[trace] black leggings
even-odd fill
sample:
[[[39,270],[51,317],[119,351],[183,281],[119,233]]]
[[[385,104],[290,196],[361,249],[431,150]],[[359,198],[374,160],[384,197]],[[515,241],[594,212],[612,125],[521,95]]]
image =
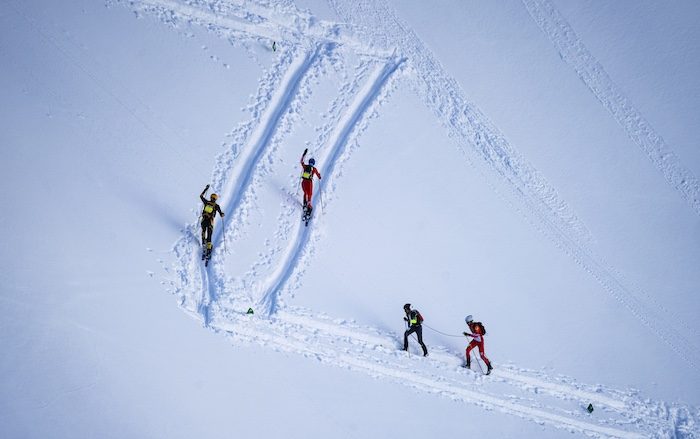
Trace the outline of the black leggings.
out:
[[[427,355],[427,348],[424,343],[422,337],[422,325],[416,325],[410,327],[404,334],[404,350],[408,350],[408,336],[415,332],[417,336],[418,341],[422,348],[424,356]]]
[[[213,232],[213,225],[210,219],[203,219],[201,223],[202,231],[202,243],[203,245],[207,243],[211,242],[211,240]]]

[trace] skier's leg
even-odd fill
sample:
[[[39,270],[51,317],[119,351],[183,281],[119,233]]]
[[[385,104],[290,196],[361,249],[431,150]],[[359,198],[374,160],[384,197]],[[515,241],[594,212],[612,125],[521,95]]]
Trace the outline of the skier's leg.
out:
[[[202,220],[201,225],[201,231],[202,245],[205,246],[206,244],[206,234],[207,224],[206,220]]]
[[[307,205],[310,200],[309,191],[309,181],[307,180],[302,180],[303,200],[303,206],[305,209]]]
[[[484,343],[482,340],[482,342],[478,344],[480,356],[487,366],[488,369],[492,369],[490,361],[485,355],[484,350]]]
[[[206,246],[208,251],[211,251],[212,247],[212,242],[211,242],[213,231],[213,225],[210,221],[207,225],[206,232]]]
[[[476,346],[476,342],[473,340],[472,340],[466,349],[466,364],[468,369],[470,366],[470,353],[472,349]]]
[[[417,326],[415,331],[417,335],[418,341],[422,348],[424,356],[427,356],[428,353],[427,348],[423,341],[422,336],[422,328],[421,326]]]
[[[308,182],[308,206],[310,211],[313,207],[311,201],[312,201],[313,187],[313,182],[314,181],[310,180]]]
[[[408,350],[408,337],[412,331],[409,329],[404,332],[404,343],[403,350],[406,351]]]

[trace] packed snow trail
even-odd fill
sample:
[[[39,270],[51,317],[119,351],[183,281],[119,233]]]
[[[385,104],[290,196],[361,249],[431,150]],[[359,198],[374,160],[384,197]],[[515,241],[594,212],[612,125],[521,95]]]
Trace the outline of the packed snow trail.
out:
[[[552,377],[499,364],[489,377],[461,369],[462,355],[439,347],[432,347],[430,357],[406,356],[399,346],[400,332],[393,334],[347,321],[314,314],[303,309],[290,307],[279,311],[271,318],[247,315],[242,312],[229,311],[214,318],[210,327],[224,332],[236,343],[253,343],[287,352],[296,353],[322,362],[407,386],[423,392],[438,394],[454,400],[496,410],[534,422],[595,437],[666,437],[692,435],[697,431],[700,412],[692,407],[667,405],[644,398],[631,391],[623,392],[599,386],[584,386],[564,377]],[[584,410],[590,402],[596,407],[596,415],[592,416]]]
[[[586,47],[563,16],[549,0],[522,0],[530,15],[544,33],[556,47],[562,59],[574,69],[579,77],[603,106],[626,132],[628,136],[647,156],[668,182],[692,208],[700,216],[700,182],[691,172],[682,165],[680,159],[611,79],[603,67]]]

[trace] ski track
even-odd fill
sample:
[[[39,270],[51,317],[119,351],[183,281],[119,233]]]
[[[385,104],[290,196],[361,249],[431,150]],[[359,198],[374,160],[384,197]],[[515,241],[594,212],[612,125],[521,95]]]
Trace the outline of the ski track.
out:
[[[419,37],[396,17],[394,12],[382,1],[354,1],[330,0],[338,15],[350,23],[364,24],[364,31],[368,32],[367,39],[379,44],[389,44],[402,50],[415,74],[415,89],[448,130],[471,164],[479,169],[490,184],[503,188],[505,193],[498,193],[502,197],[510,195],[506,201],[522,214],[526,221],[533,225],[602,285],[604,289],[681,358],[693,368],[700,363],[698,343],[685,336],[682,328],[689,326],[641,288],[633,287],[611,266],[588,246],[590,238],[586,228],[543,178],[510,146],[505,138],[480,110],[466,100],[460,86],[443,68]]]
[[[544,33],[556,47],[562,60],[571,66],[579,77],[603,106],[625,130],[629,138],[643,150],[654,165],[681,196],[696,212],[700,215],[700,181],[680,164],[680,160],[662,138],[632,105],[611,79],[603,67],[588,50],[565,19],[549,0],[522,0],[530,15]],[[659,309],[687,333],[692,333],[695,337],[699,336],[696,330],[677,315],[667,309],[664,305],[648,296],[655,309]]]
[[[268,291],[270,282],[265,279],[260,281],[259,269],[268,269],[281,258],[288,258],[289,251],[280,256],[286,249],[290,248],[289,239],[299,227],[299,214],[301,205],[298,195],[293,194],[299,187],[299,174],[293,171],[289,176],[288,188],[281,189],[286,196],[281,203],[281,209],[278,219],[278,228],[274,235],[275,241],[265,240],[265,251],[247,274],[241,285],[233,288],[234,294],[229,297],[226,305],[234,308],[241,303],[259,303],[263,295],[260,291]],[[362,60],[350,75],[346,75],[343,58],[337,58],[334,64],[342,75],[344,82],[339,86],[338,94],[322,117],[326,122],[317,129],[317,136],[308,146],[320,145],[318,150],[310,149],[310,155],[315,156],[316,152],[327,155],[324,151],[331,142],[329,140],[344,113],[344,108],[351,106],[351,101],[365,82],[372,66],[377,64],[377,60],[373,58]],[[275,298],[275,308],[279,309],[284,304],[280,303],[282,290],[293,292],[300,286],[300,281],[303,276],[306,259],[312,258],[314,253],[314,242],[320,238],[315,234],[305,245],[306,249],[299,255],[299,260],[276,265],[277,275],[291,264],[296,264],[296,269],[292,270],[293,278],[280,285],[282,287]],[[313,223],[318,223],[326,202],[322,201]],[[254,294],[241,296],[239,293],[244,290],[252,291]],[[327,198],[334,191],[324,188]],[[326,182],[330,180],[329,175],[324,172]]]
[[[691,433],[696,426],[697,413],[686,407],[678,406],[669,407],[663,403],[636,399],[632,392],[624,393],[599,386],[593,387],[580,385],[567,378],[559,377],[555,383],[553,378],[506,366],[497,368],[489,378],[461,369],[459,355],[439,347],[431,349],[430,358],[407,356],[399,350],[397,335],[343,320],[317,315],[301,308],[288,308],[279,311],[270,319],[233,312],[220,316],[212,322],[212,327],[229,335],[234,342],[253,343],[283,351],[302,355],[332,365],[405,385],[420,391],[431,393],[489,409],[493,409],[541,424],[596,437],[671,437],[679,431],[681,436]],[[508,397],[508,392],[491,390],[503,384],[523,391],[527,398]],[[582,410],[591,401],[602,416],[591,417]],[[559,407],[553,407],[544,396],[550,396],[561,402]]]
[[[669,184],[673,187],[698,215],[700,215],[700,183],[690,170],[683,167],[679,158],[630,101],[615,84],[597,59],[591,54],[566,20],[549,0],[522,0],[530,15],[542,31],[551,41],[557,49],[562,60],[571,66],[581,80],[639,148],[643,150],[654,165],[663,175]]]
[[[153,14],[166,23],[177,26],[181,22],[200,25],[211,30],[218,28],[229,33],[241,33],[248,38],[252,36],[265,40],[266,44],[275,41],[281,41],[290,36],[290,29],[279,22],[272,24],[264,17],[257,15],[258,20],[252,21],[250,15],[246,16],[235,4],[224,2],[213,2],[191,1],[187,3],[173,0],[129,0],[130,7],[139,12]]]
[[[255,172],[259,171],[258,166],[261,158],[273,144],[272,140],[282,120],[292,104],[306,75],[328,47],[320,43],[296,56],[290,54],[291,61],[283,57],[277,68],[273,68],[270,78],[261,86],[251,122],[243,127],[237,136],[239,141],[245,139],[245,145],[239,149],[221,155],[217,164],[212,187],[221,187],[220,196],[221,203],[224,207],[225,218],[233,219],[233,225],[229,223],[230,228],[243,221],[241,213],[247,214],[249,201],[249,191]],[[223,291],[225,284],[220,250],[222,246],[223,227],[216,227],[212,239],[215,249],[210,264],[201,275],[203,290],[194,306],[205,318],[205,325],[209,322],[210,306],[216,302],[219,291]],[[197,267],[203,265],[197,256],[201,248],[195,233],[192,231],[181,238],[187,241],[175,245],[182,250],[175,252],[184,267]],[[274,83],[278,84],[273,92],[270,87]],[[197,224],[189,227],[196,230]],[[188,268],[184,268],[180,272],[187,272]],[[185,288],[191,284],[186,281]],[[286,67],[286,72],[280,73]]]
[[[335,163],[344,151],[356,127],[364,115],[369,112],[376,98],[389,78],[399,67],[404,60],[397,59],[389,61],[375,70],[367,81],[366,86],[359,93],[342,118],[339,124],[329,140],[331,145],[330,150],[323,160],[326,178],[318,181],[318,188],[314,195],[312,204],[316,205],[315,201],[328,185],[327,181],[332,181],[335,168]],[[313,228],[313,217],[309,227],[303,225],[299,219],[297,231],[279,265],[273,274],[269,277],[263,289],[262,298],[258,303],[258,307],[264,309],[266,314],[270,315],[277,310],[277,302],[280,291],[295,270],[297,263],[305,249]]]
[[[398,335],[290,307],[279,308],[279,296],[295,272],[298,278],[310,250],[317,212],[307,228],[296,217],[297,232],[262,289],[263,319],[237,310],[235,301],[230,307],[221,306],[219,294],[233,296],[226,284],[221,258],[212,259],[213,264],[205,270],[199,258],[198,223],[189,225],[172,249],[179,264],[175,271],[179,282],[176,292],[184,309],[214,331],[223,332],[235,342],[257,344],[315,359],[322,362],[492,410],[498,410],[539,424],[594,437],[691,437],[697,433],[700,414],[695,408],[642,399],[635,391],[621,391],[579,384],[570,378],[550,376],[505,365],[499,366],[488,379],[459,367],[461,355],[440,347],[431,349],[431,357],[408,357],[398,350]],[[387,47],[358,47],[380,62],[369,74],[362,89],[351,82],[331,106],[331,115],[347,104],[347,108],[322,129],[319,138],[324,140],[325,175],[315,196],[323,192],[331,196],[337,167],[349,157],[348,147],[363,130],[395,72],[404,65],[416,71],[420,82],[416,88],[466,152],[476,146],[479,154],[508,185],[530,215],[522,214],[595,277],[620,301],[629,300],[631,295],[600,261],[579,249],[588,238],[585,229],[542,178],[519,157],[479,111],[465,101],[456,83],[445,73],[417,37],[389,14],[389,18],[400,30],[400,54],[390,56]],[[274,150],[280,127],[293,102],[304,97],[303,84],[313,66],[328,52],[348,48],[357,51],[359,38],[338,34],[338,28],[323,22],[321,31],[313,27],[313,16],[288,17],[289,9],[271,9],[248,1],[244,8],[222,1],[180,3],[167,0],[130,1],[131,8],[157,15],[163,22],[175,26],[181,21],[198,24],[228,38],[232,34],[252,41],[281,37],[272,30],[280,29],[295,42],[261,81],[257,97],[251,108],[252,120],[234,131],[232,148],[218,158],[212,187],[221,187],[226,218],[233,223],[218,229],[214,239],[217,244],[227,235],[237,235],[246,217],[260,159]],[[590,417],[581,409],[591,401],[609,417]],[[503,386],[521,390],[519,397],[503,391]],[[396,34],[382,37],[396,45]],[[643,310],[634,315],[645,320],[647,313]],[[429,81],[425,73],[431,69],[435,79]],[[625,304],[634,311],[642,306]],[[217,16],[222,12],[236,18]],[[334,1],[335,10],[344,9]]]

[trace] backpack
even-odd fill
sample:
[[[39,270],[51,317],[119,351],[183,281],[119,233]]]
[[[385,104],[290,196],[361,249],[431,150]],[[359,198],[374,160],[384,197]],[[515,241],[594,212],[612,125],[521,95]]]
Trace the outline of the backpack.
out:
[[[423,321],[424,320],[422,316],[418,310],[412,310],[410,313],[409,317],[409,321],[416,320],[416,325],[420,325]]]
[[[309,180],[313,179],[313,172],[314,166],[312,165],[304,165],[303,170],[304,168],[302,175],[302,179]]]
[[[216,208],[216,204],[211,202],[206,202],[203,209],[202,214],[203,218],[211,218],[215,213]]]
[[[483,326],[482,322],[474,322],[473,324],[474,328],[473,331],[478,334],[482,335],[486,335],[486,333],[484,325]]]

